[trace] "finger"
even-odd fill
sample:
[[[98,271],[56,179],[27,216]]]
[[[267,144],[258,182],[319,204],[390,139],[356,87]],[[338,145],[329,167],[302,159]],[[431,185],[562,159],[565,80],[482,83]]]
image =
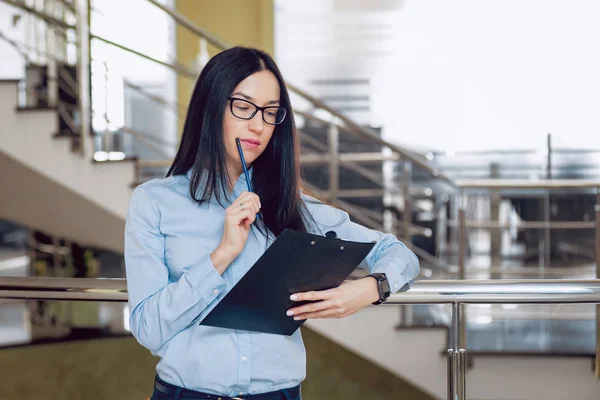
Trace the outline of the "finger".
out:
[[[249,209],[254,210],[255,214],[259,212],[259,205],[251,198],[246,198],[246,200],[243,199],[234,201],[231,206],[226,209],[226,213],[231,214],[229,215],[234,215],[240,212],[240,211],[244,211]]]
[[[260,200],[256,194],[248,192],[244,192],[244,194],[239,196],[231,205],[229,208],[240,208],[241,204],[244,203],[244,207],[245,209],[247,205],[254,204],[259,210],[261,206],[260,201]]]
[[[291,300],[296,301],[306,301],[323,300],[331,298],[332,296],[336,294],[336,289],[328,289],[330,290],[319,291],[315,291],[305,292],[293,294],[290,297]]]
[[[260,208],[261,208],[261,204],[260,199],[258,195],[252,192],[246,192],[244,199],[246,199],[243,201],[249,200],[253,202]]]
[[[321,311],[333,308],[340,308],[342,304],[340,299],[330,299],[332,300],[319,301],[314,303],[308,304],[290,309],[286,312],[288,316],[305,314],[308,313],[312,313]]]
[[[254,205],[249,208],[240,209],[237,211],[233,211],[229,214],[229,218],[231,218],[234,224],[238,225],[244,221],[249,220],[251,224],[256,218],[257,209]]]
[[[248,216],[244,219],[246,227],[248,227],[253,223],[255,222],[256,218],[256,212],[250,212],[250,210]]]
[[[310,313],[301,314],[294,316],[294,320],[298,321],[299,320],[313,319],[332,318],[342,318],[346,316],[346,309],[341,307],[337,308],[328,308],[328,309]]]
[[[259,196],[254,193],[250,193],[251,196],[258,206],[260,208],[261,208],[261,204]]]

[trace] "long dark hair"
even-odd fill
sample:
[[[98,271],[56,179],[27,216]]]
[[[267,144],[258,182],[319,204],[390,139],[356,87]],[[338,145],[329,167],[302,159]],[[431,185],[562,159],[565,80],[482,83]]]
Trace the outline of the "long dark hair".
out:
[[[287,89],[283,78],[274,60],[266,53],[257,49],[242,47],[236,47],[219,53],[211,59],[203,69],[195,85],[188,109],[181,142],[173,163],[166,176],[186,174],[190,168],[194,168],[190,180],[190,196],[197,202],[201,204],[208,201],[214,195],[219,204],[224,207],[222,195],[228,200],[228,191],[220,189],[230,187],[231,183],[226,170],[226,152],[223,137],[223,119],[228,100],[236,86],[247,77],[259,71],[267,70],[273,73],[277,79],[280,87],[280,106],[286,108],[288,112],[284,121],[275,127],[272,137],[264,151],[252,164],[252,183],[254,191],[260,198],[262,220],[267,229],[264,232],[258,223],[257,228],[266,236],[270,232],[277,236],[286,228],[306,232],[310,220],[306,207],[300,197],[299,187],[301,176],[299,162],[299,148],[294,119]]]

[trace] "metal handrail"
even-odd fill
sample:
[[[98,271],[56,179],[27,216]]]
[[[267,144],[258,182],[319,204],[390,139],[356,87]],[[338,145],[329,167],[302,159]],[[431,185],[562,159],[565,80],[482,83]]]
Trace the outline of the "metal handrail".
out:
[[[462,313],[463,304],[498,304],[517,303],[521,304],[590,303],[600,304],[600,280],[497,280],[423,281],[415,282],[410,290],[392,295],[387,303],[391,305],[406,304],[452,304],[452,322],[450,331],[451,345],[448,351],[448,378],[447,383],[449,400],[466,400],[466,351],[462,344],[463,340],[462,333],[465,323]],[[37,299],[60,300],[115,301],[128,301],[126,279],[58,278],[32,277],[0,277],[0,299]],[[600,377],[600,368],[596,362],[596,377]],[[596,358],[600,357],[600,347],[597,346]]]
[[[131,53],[147,60],[158,64],[170,69],[174,71],[178,74],[189,79],[194,80],[198,77],[194,70],[183,65],[179,63],[170,63],[162,61],[143,53],[137,51],[126,46],[122,45],[100,36],[92,34],[90,34],[90,38],[98,40],[105,43],[109,45]]]
[[[455,184],[462,189],[573,189],[596,188],[600,188],[600,180],[595,180],[575,179],[571,180],[567,179],[552,179],[536,180],[514,179],[458,179]]]
[[[75,26],[60,20],[44,12],[39,11],[34,8],[30,7],[23,3],[11,0],[0,0],[5,3],[20,9],[38,17],[42,19],[49,24],[54,25],[63,29],[75,29]]]
[[[415,282],[409,291],[393,294],[385,304],[433,304],[454,303],[477,304],[501,304],[600,303],[600,279],[560,279],[558,280],[428,280]],[[66,278],[44,277],[0,277],[0,298],[29,299],[41,298],[53,300],[127,301],[127,290],[126,279],[118,278]]]
[[[513,223],[511,222],[484,221],[476,220],[465,220],[464,222],[466,228],[477,229],[519,229],[581,229],[596,229],[596,221],[521,221]],[[460,227],[460,220],[448,220],[446,224],[450,227]]]

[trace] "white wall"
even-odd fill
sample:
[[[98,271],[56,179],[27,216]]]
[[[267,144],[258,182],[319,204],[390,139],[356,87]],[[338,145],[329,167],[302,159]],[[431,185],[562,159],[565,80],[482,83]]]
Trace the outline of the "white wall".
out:
[[[25,61],[13,47],[0,37],[0,79],[21,79],[24,75]],[[15,27],[13,24],[13,16],[24,14],[15,8],[11,7],[4,3],[0,3],[0,31],[2,35],[13,40],[24,41],[24,31],[23,26],[24,22],[22,19]]]
[[[389,140],[427,150],[545,149],[547,132],[552,133],[553,145],[600,149],[600,119],[596,117],[600,106],[600,25],[600,3],[596,0],[383,0],[363,2],[343,0],[277,0],[275,4],[275,54],[285,77],[316,94],[336,94],[324,91],[330,86],[310,85],[310,79],[367,79],[369,89],[358,94],[371,96],[370,111],[356,116],[368,118],[371,125],[383,127],[383,136]],[[335,86],[338,95],[355,94],[356,85]]]
[[[566,2],[559,0],[454,0],[414,0],[406,2],[397,24],[398,40],[394,60],[381,70],[376,83],[378,119],[385,127],[385,135],[391,140],[438,150],[508,148],[544,148],[546,133],[552,132],[554,145],[587,148],[600,148],[600,119],[596,117],[600,106],[600,54],[596,49],[600,46],[600,2],[593,0],[575,0]]]

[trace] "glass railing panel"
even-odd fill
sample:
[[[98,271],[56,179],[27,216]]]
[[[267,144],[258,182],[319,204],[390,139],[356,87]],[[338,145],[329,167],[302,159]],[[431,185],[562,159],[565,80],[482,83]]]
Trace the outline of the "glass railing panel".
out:
[[[467,350],[477,352],[561,354],[593,355],[595,351],[596,326],[595,317],[595,306],[591,304],[558,304],[554,305],[544,304],[503,304],[487,305],[466,305]]]

